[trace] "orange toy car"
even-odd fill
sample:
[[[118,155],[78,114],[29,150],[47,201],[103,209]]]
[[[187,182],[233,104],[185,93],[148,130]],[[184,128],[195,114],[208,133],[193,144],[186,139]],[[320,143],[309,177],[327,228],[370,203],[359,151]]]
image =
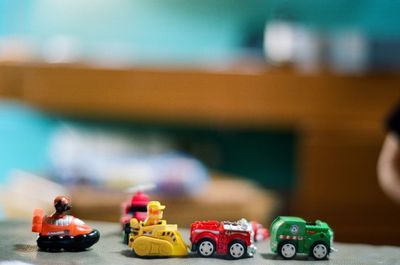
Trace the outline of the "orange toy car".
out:
[[[48,216],[44,216],[42,209],[35,209],[34,211],[32,223],[32,232],[36,232],[40,234],[37,240],[37,244],[40,249],[53,251],[68,250],[83,250],[90,247],[98,241],[100,236],[99,232],[89,226],[79,219],[65,213],[71,208],[69,198],[65,196],[57,196],[54,201],[54,205],[56,209],[56,212]]]

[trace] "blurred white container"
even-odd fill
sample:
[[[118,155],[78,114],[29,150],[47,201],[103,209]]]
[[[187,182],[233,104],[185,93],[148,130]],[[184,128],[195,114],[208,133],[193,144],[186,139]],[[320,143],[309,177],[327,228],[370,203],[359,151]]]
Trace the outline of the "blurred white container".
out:
[[[329,39],[328,55],[328,63],[331,70],[337,73],[344,74],[361,74],[367,71],[369,67],[369,44],[367,39],[361,31],[356,29],[346,29],[335,32],[331,35]]]

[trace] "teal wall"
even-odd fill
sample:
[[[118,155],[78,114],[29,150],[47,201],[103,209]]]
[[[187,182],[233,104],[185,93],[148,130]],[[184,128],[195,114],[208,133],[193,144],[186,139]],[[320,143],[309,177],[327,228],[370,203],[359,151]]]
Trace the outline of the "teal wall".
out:
[[[0,183],[5,181],[12,170],[17,169],[37,171],[43,171],[49,168],[49,159],[48,146],[52,135],[57,124],[56,120],[46,115],[17,103],[1,101],[0,104]]]
[[[195,59],[199,60],[217,57],[226,58],[236,53],[249,32],[255,29],[261,31],[266,20],[283,13],[307,25],[329,31],[341,28],[359,28],[372,37],[400,37],[400,26],[398,12],[400,8],[400,1],[396,0],[272,0],[265,1],[259,0],[238,1],[232,0],[83,0],[23,0],[19,1],[0,0],[0,34],[7,35],[16,33],[28,35],[40,43],[52,36],[61,34],[70,36],[79,40],[84,54],[96,53],[99,48],[99,43],[124,43],[128,45],[124,47],[126,55],[137,59],[158,60],[162,59],[180,61]],[[121,46],[111,46],[111,49],[121,49]]]

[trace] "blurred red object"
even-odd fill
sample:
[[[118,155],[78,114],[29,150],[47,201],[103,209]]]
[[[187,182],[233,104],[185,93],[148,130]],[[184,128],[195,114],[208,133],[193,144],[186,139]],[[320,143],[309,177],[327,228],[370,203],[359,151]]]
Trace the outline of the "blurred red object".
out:
[[[265,240],[270,237],[269,230],[266,228],[262,226],[263,225],[255,221],[251,221],[250,223],[254,232],[254,241],[256,241],[256,242]]]

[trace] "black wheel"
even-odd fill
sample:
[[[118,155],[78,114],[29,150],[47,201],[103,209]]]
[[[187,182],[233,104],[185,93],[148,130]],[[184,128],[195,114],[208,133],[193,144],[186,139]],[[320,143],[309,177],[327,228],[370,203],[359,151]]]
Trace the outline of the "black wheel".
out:
[[[71,251],[81,251],[86,249],[90,247],[98,241],[100,237],[100,233],[96,230],[94,230],[90,233],[81,235],[73,237],[74,236],[39,236],[37,240],[37,244],[40,249],[47,251],[58,251],[62,250]]]
[[[317,260],[321,260],[326,259],[329,254],[329,248],[327,244],[323,242],[317,242],[315,243],[314,243],[311,249],[311,255]]]
[[[37,245],[41,250],[46,251],[53,252],[57,252],[61,251],[62,247],[60,244],[60,237],[56,236],[39,236],[37,239]]]
[[[127,223],[124,225],[123,234],[123,242],[124,244],[128,244],[129,242],[129,236],[131,228],[130,229],[130,225],[131,224]]]
[[[296,246],[293,242],[287,241],[280,243],[278,250],[279,255],[285,259],[293,259],[296,255],[297,251],[297,247]]]
[[[208,257],[212,256],[215,252],[216,248],[216,244],[215,244],[214,240],[205,238],[205,239],[200,240],[197,245],[197,252],[203,257]]]
[[[228,247],[228,254],[231,258],[236,259],[237,259],[241,258],[245,256],[247,252],[247,248],[245,243],[239,240],[235,240],[231,242]]]

